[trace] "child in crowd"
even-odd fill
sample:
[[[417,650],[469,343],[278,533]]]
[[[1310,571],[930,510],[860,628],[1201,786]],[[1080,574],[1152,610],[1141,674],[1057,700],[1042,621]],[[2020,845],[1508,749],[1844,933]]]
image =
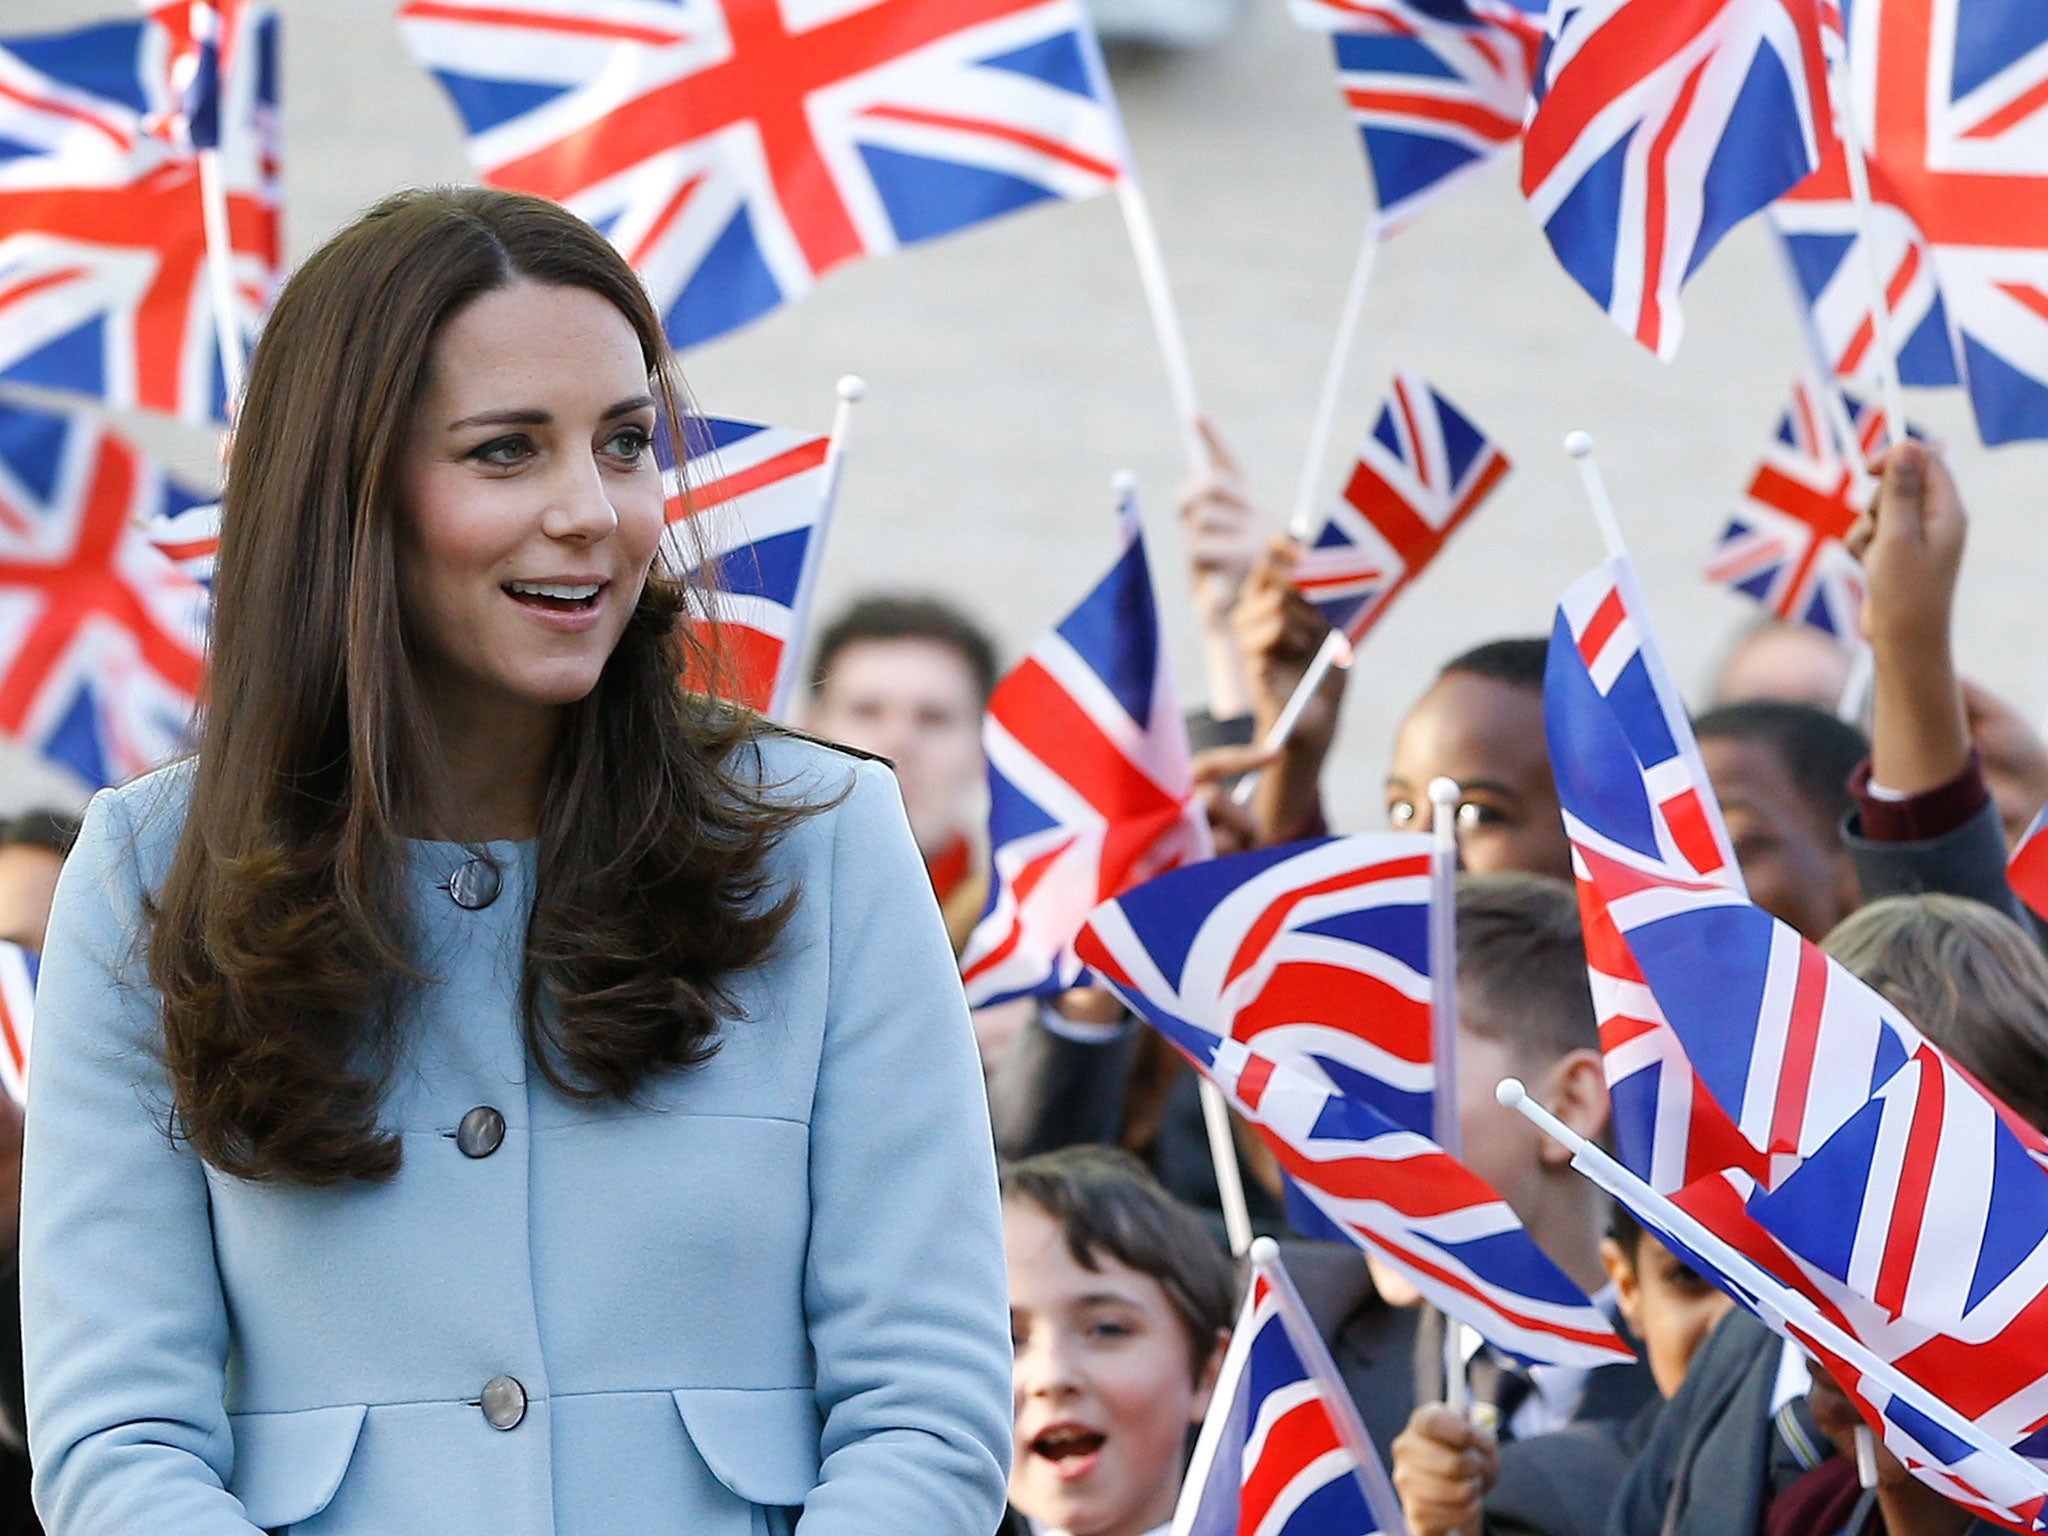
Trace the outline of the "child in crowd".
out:
[[[1015,1422],[1007,1536],[1145,1536],[1165,1530],[1174,1512],[1194,1431],[1205,1414],[1228,1340],[1237,1288],[1229,1262],[1199,1219],[1165,1192],[1135,1158],[1114,1149],[1084,1145],[1009,1164],[1002,1182],[1014,1362]]]

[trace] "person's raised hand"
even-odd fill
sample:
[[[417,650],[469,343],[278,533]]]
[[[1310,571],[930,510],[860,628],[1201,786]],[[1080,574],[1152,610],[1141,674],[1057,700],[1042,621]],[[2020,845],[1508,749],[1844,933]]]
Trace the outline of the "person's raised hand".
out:
[[[1891,448],[1881,461],[1881,483],[1871,508],[1848,535],[1848,547],[1864,564],[1866,591],[1861,623],[1873,660],[1871,777],[1874,783],[1910,796],[1935,788],[1963,772],[1969,760],[1969,732],[1953,658],[1950,626],[1968,522],[1953,480],[1939,456],[1910,439]]]
[[[1193,583],[1198,614],[1204,624],[1225,625],[1263,541],[1268,519],[1252,499],[1240,466],[1206,416],[1197,424],[1210,461],[1206,471],[1191,477],[1181,488],[1178,504]]]
[[[1331,628],[1318,610],[1294,587],[1294,574],[1303,552],[1299,543],[1277,534],[1255,561],[1231,619],[1250,685],[1256,727],[1262,735],[1281,714]],[[1345,679],[1344,668],[1331,668],[1296,725],[1293,739],[1325,751],[1335,726]]]
[[[1252,810],[1233,801],[1229,792],[1234,781],[1245,773],[1262,771],[1276,760],[1280,753],[1257,743],[1209,748],[1192,756],[1191,766],[1196,796],[1207,817],[1216,853],[1220,856],[1248,851],[1265,841]]]
[[[1867,591],[1861,620],[1865,638],[1882,653],[1934,646],[1947,655],[1955,592],[1968,522],[1952,476],[1941,459],[1924,445],[1910,439],[1891,447],[1879,462],[1881,478],[1872,506],[1849,532],[1847,545],[1863,564]]]
[[[1491,1429],[1469,1423],[1442,1402],[1419,1405],[1391,1447],[1392,1479],[1411,1536],[1479,1536],[1483,1497],[1499,1473],[1496,1439]]]

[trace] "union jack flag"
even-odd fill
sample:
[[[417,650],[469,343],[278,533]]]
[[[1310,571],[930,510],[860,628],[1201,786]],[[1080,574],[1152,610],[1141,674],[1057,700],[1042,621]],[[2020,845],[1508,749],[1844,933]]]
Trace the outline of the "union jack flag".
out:
[[[196,501],[135,448],[89,418],[0,406],[0,735],[28,744],[95,787],[116,783],[156,766],[181,745],[202,671],[204,593],[150,545],[143,529],[155,515]]]
[[[1403,369],[1395,374],[1387,397],[1341,496],[1311,540],[1297,567],[1294,584],[1355,645],[1399,593],[1435,557],[1448,539],[1491,493],[1510,468],[1508,458],[1415,371]]]
[[[35,953],[13,942],[0,939],[0,1088],[18,1105],[26,1104],[28,1063],[33,1026],[34,1000],[39,961]]]
[[[962,979],[973,1005],[1071,988],[1082,973],[1072,945],[1097,904],[1163,871],[1211,854],[1207,820],[1194,798],[1187,739],[1161,646],[1153,589],[1133,495],[1126,494],[1119,510],[1124,546],[1115,566],[1056,629],[1041,639],[991,693],[983,734],[990,789],[991,892],[987,908],[961,954]]]
[[[486,182],[555,198],[604,230],[645,279],[678,346],[707,340],[801,295],[827,270],[862,255],[882,255],[1045,199],[1087,197],[1113,186],[1125,158],[1121,132],[1079,0],[882,0],[801,10],[765,0],[408,0],[399,13],[412,52],[442,80],[468,130],[471,160]]]
[[[1870,282],[1861,252],[1862,222],[1852,199],[1839,140],[1829,140],[1821,169],[1773,204],[1770,213],[1817,355],[1836,377],[1872,382],[1877,378],[1876,332],[1870,311]],[[1961,383],[1932,256],[1919,230],[1901,208],[1873,197],[1871,229],[1879,279],[1885,290],[1888,327],[1902,383],[1940,388]]]
[[[2048,173],[2044,173],[2042,106],[2048,99],[2048,54],[2040,47],[2039,7],[2027,0],[1858,0],[1848,13],[1848,38],[1855,107],[1872,148],[1872,195],[1906,214],[1931,255],[1960,371],[1967,385],[1980,434],[1988,444],[2048,436]]]
[[[1358,127],[1376,195],[1378,234],[1390,234],[1520,136],[1544,33],[1541,19],[1504,0],[1291,0],[1292,16],[1306,29],[1331,33],[1340,91]]]
[[[1291,845],[1170,872],[1107,902],[1090,917],[1076,947],[1086,966],[1220,1088],[1323,1218],[1406,1273],[1425,1297],[1522,1359],[1591,1365],[1627,1355],[1601,1312],[1541,1253],[1500,1196],[1428,1137],[1433,1107],[1426,974],[1428,884],[1426,838],[1390,835]]]
[[[1624,561],[1610,560],[1567,590],[1553,628],[1545,680],[1545,726],[1574,857],[1591,989],[1600,1025],[1618,1154],[1625,1165],[1663,1193],[1730,1166],[1763,1173],[1763,1162],[1693,1075],[1692,1065],[1595,885],[1594,872],[1629,857],[1737,896],[1744,887],[1685,713],[1659,653],[1632,570]]]
[[[1563,266],[1624,330],[1663,359],[1674,355],[1680,336],[1679,288],[1729,229],[1807,177],[1818,165],[1829,131],[1825,77],[1814,0],[1561,0],[1551,8],[1549,49],[1534,84],[1536,105],[1525,130],[1522,189]]]
[[[205,239],[197,161],[144,132],[146,120],[167,110],[160,41],[139,19],[0,43],[0,379],[91,395],[118,407],[139,407],[195,421],[225,419],[226,404],[205,265]],[[239,327],[252,337],[277,279],[280,247],[275,130],[276,20],[266,14],[247,22],[250,63],[226,78],[222,110],[245,130],[224,136],[218,163],[227,198]]]
[[[801,655],[810,580],[821,553],[828,508],[827,439],[740,421],[696,416],[684,423],[687,462],[682,476],[667,468],[670,558],[705,582],[715,623],[710,633],[731,673],[726,682],[735,700],[780,720],[787,709]]]
[[[1253,1248],[1254,1273],[1195,1447],[1172,1527],[1172,1536],[1406,1536],[1397,1498],[1347,1389],[1277,1255],[1262,1243]]]
[[[1558,782],[1573,784],[1575,798],[1567,808],[1607,839],[1684,871],[1688,876],[1740,891],[1742,880],[1682,704],[1661,654],[1630,562],[1615,556],[1576,582],[1561,596],[1546,668],[1546,728]],[[1617,741],[1625,744],[1625,755],[1610,751]]]
[[[1751,477],[1742,507],[1732,515],[1706,568],[1707,579],[1755,599],[1779,618],[1804,622],[1846,643],[1855,641],[1864,588],[1861,566],[1843,541],[1863,510],[1858,498],[1859,468],[1883,451],[1885,427],[1881,413],[1844,399],[1857,439],[1854,462],[1839,447],[1821,396],[1828,385],[1802,378],[1779,422],[1775,440]]]

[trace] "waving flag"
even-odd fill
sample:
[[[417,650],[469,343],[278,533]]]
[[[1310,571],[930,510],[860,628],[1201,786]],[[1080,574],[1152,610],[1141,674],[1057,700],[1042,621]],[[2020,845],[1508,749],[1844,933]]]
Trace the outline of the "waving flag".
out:
[[[2048,1175],[2037,1162],[2043,1139],[1969,1081],[1883,999],[1747,900],[1727,878],[1704,879],[1655,828],[1668,787],[1647,770],[1625,712],[1597,688],[1568,595],[1555,629],[1546,681],[1546,727],[1580,881],[1589,957],[1614,1095],[1617,1149],[1627,1165],[1892,1365],[2011,1445],[2048,1420]],[[1941,1490],[1994,1514],[2013,1514],[2011,1467],[1935,1455],[1931,1445],[1957,1449],[1886,1392],[1866,1401],[1893,1450]],[[1784,1332],[1782,1307],[1731,1280],[1726,1288]],[[1580,584],[1598,599],[1611,574],[1599,571]],[[1684,1254],[1712,1270],[1695,1247]]]
[[[1930,254],[1959,364],[1980,432],[1987,444],[2048,436],[2048,171],[2042,112],[2048,72],[2039,5],[2029,0],[1857,0],[1849,15],[1849,51],[1866,142],[1872,146],[1872,190],[1881,203],[1901,210]]]
[[[1125,547],[1115,565],[1072,613],[999,682],[991,697],[983,729],[990,788],[991,889],[988,907],[964,947],[960,963],[968,997],[977,1006],[1025,994],[1057,992],[1076,984],[1081,968],[1071,946],[1097,904],[1160,872],[1210,855],[1207,819],[1194,801],[1186,734],[1160,644],[1158,618],[1134,499],[1127,494],[1119,511]]]
[[[1543,35],[1541,20],[1505,0],[1291,0],[1292,16],[1306,29],[1331,33],[1341,94],[1358,127],[1377,198],[1377,226],[1382,235],[1404,226],[1431,202],[1520,136]]]
[[[1273,1246],[1261,1243],[1253,1248],[1254,1274],[1194,1451],[1172,1527],[1172,1536],[1406,1536],[1396,1496],[1357,1410]]]
[[[1679,289],[1728,230],[1816,170],[1827,137],[1826,88],[1814,0],[1560,0],[1550,8],[1550,47],[1535,83],[1537,104],[1525,131],[1522,188],[1561,263],[1622,328],[1663,359],[1674,355],[1680,336]]]
[[[445,86],[468,130],[471,159],[484,181],[561,201],[605,231],[645,279],[678,346],[709,339],[802,295],[821,274],[844,262],[939,236],[1041,200],[1090,196],[1114,185],[1124,159],[1121,135],[1080,0],[884,0],[801,10],[761,0],[406,0],[399,13],[409,47]]]
[[[196,421],[224,419],[225,405],[205,262],[205,239],[196,160],[145,133],[145,123],[167,110],[160,42],[140,20],[0,43],[0,380],[57,388]],[[248,25],[249,62],[226,79],[222,110],[246,129],[223,138],[218,162],[227,197],[240,327],[252,337],[277,277],[280,251],[275,136],[275,20],[266,15]]]
[[[788,704],[803,646],[805,575],[820,557],[827,506],[827,439],[739,421],[699,417],[684,425],[688,462],[682,477],[668,467],[670,552],[680,569],[693,571],[708,583],[716,622],[716,640],[732,670],[736,700],[779,720]]]
[[[1416,577],[1508,472],[1509,460],[1458,411],[1411,369],[1398,372],[1340,499],[1311,540],[1296,569],[1295,583],[1331,624],[1356,644],[1403,588]]]
[[[1427,1137],[1432,1108],[1426,969],[1427,839],[1393,833],[1266,850],[1167,873],[1105,904],[1089,919],[1076,948],[1087,967],[1219,1086],[1323,1218],[1407,1274],[1426,1298],[1521,1359],[1593,1364],[1627,1355],[1602,1313],[1540,1252],[1500,1196]]]
[[[0,408],[0,735],[28,744],[95,787],[119,782],[159,764],[180,745],[198,691],[203,649],[200,620],[205,595],[150,545],[142,529],[155,515],[199,499],[181,490],[140,452],[92,420],[6,405]]]
[[[11,941],[0,940],[0,1087],[18,1106],[26,1103],[28,1065],[33,1026],[34,999],[39,963],[36,954]]]
[[[1863,510],[1856,494],[1858,471],[1838,446],[1821,397],[1826,385],[1802,378],[1779,424],[1776,438],[1751,478],[1742,507],[1732,515],[1706,571],[1708,579],[1755,599],[1777,617],[1808,624],[1846,643],[1855,641],[1864,588],[1861,566],[1843,541]],[[1882,414],[1847,399],[1859,461],[1867,463],[1883,450]]]
[[[1774,203],[1769,213],[1801,303],[1816,352],[1836,377],[1877,382],[1876,330],[1870,312],[1870,284],[1861,250],[1862,223],[1852,198],[1840,141],[1829,139],[1821,168]],[[1873,246],[1901,382],[1916,386],[1949,386],[1960,382],[1932,255],[1921,232],[1902,208],[1874,196],[1870,215]]]

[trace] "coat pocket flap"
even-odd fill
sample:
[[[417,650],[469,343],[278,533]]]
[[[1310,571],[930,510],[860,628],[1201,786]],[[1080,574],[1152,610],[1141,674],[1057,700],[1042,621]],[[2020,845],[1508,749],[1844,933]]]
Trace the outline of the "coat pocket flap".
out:
[[[363,1405],[345,1405],[285,1412],[230,1414],[235,1453],[229,1490],[240,1500],[251,1523],[265,1529],[295,1524],[319,1514],[333,1498],[351,1459],[367,1412]]]
[[[710,1471],[729,1490],[752,1504],[771,1507],[801,1506],[818,1481],[821,1422],[813,1394],[809,1388],[741,1389],[691,1388],[672,1392],[689,1436]]]

